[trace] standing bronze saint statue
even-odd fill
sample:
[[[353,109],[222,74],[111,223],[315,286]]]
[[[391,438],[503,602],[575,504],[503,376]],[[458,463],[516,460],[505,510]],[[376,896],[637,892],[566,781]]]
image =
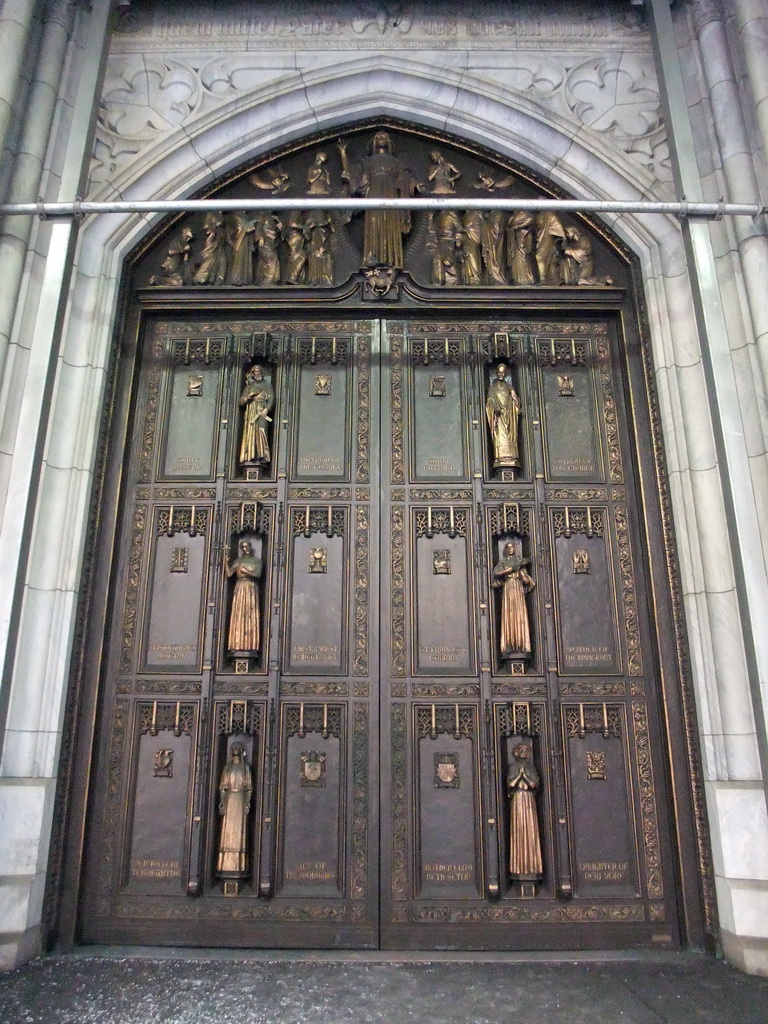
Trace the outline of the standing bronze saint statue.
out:
[[[241,466],[260,466],[268,464],[271,460],[267,429],[267,423],[271,422],[270,412],[274,404],[274,391],[270,382],[264,378],[262,367],[256,363],[248,370],[244,389],[239,400],[239,405],[245,409],[239,461]]]
[[[236,577],[230,616],[228,636],[228,649],[231,655],[253,655],[258,653],[260,644],[259,580],[262,574],[262,561],[255,556],[251,542],[244,539],[239,544],[240,555],[234,561],[230,561],[228,547],[224,553],[224,570],[227,578]]]
[[[247,847],[247,824],[252,792],[252,772],[245,760],[245,749],[241,742],[233,742],[230,747],[228,760],[222,771],[219,783],[219,812],[222,818],[217,864],[217,875],[232,878],[246,876],[248,868]]]
[[[513,542],[508,542],[504,547],[504,554],[492,571],[492,587],[503,588],[502,597],[500,639],[500,654],[503,659],[514,658],[516,654],[521,655],[530,654],[531,650],[530,629],[525,594],[535,587],[535,582],[524,568],[529,562],[518,556]]]
[[[377,132],[372,141],[370,154],[357,165],[350,165],[347,154],[346,141],[342,139],[338,143],[342,164],[342,179],[348,183],[351,194],[357,194],[373,198],[398,198],[409,197],[414,193],[415,183],[405,164],[394,155],[391,140],[387,132]],[[402,210],[368,210],[364,216],[363,267],[386,266],[403,269],[403,235],[411,230],[410,212]]]
[[[516,744],[512,752],[514,759],[507,772],[507,791],[510,802],[510,844],[509,871],[511,879],[521,881],[535,881],[543,877],[543,865],[535,794],[541,783],[539,774],[533,763],[531,745],[523,741]]]
[[[494,468],[520,468],[518,438],[518,423],[521,407],[519,398],[515,390],[507,380],[508,367],[502,362],[496,369],[496,376],[489,386],[486,402],[486,413],[494,451]]]

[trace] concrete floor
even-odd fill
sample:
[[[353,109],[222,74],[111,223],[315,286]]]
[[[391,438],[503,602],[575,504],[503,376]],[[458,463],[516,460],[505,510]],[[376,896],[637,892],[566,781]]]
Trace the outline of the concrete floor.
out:
[[[721,961],[695,954],[645,955],[612,958],[523,955],[392,954],[240,952],[161,950],[81,950],[72,954],[40,958],[0,977],[0,1024],[328,1024],[631,1024],[768,1024],[768,979],[745,976]]]

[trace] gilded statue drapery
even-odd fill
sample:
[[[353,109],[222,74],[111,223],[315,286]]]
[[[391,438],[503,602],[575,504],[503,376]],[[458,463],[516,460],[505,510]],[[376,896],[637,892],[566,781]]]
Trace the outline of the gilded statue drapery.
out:
[[[274,391],[270,382],[264,378],[261,366],[255,365],[249,368],[244,389],[239,400],[240,406],[245,406],[245,411],[239,461],[241,465],[256,465],[269,463],[271,457],[266,424],[272,420],[269,414],[274,404]]]
[[[500,653],[502,658],[509,658],[518,653],[523,654],[531,653],[530,629],[525,594],[535,587],[535,582],[525,569],[526,561],[517,556],[514,544],[510,542],[504,547],[504,555],[494,568],[492,574],[492,587],[502,588],[500,643]]]
[[[243,539],[240,543],[240,556],[232,562],[225,556],[224,568],[227,577],[236,577],[230,617],[228,637],[228,648],[231,653],[244,654],[258,652],[260,644],[259,580],[262,573],[262,562],[254,554],[252,544],[248,541]]]
[[[349,183],[350,193],[375,198],[404,198],[413,195],[415,183],[404,164],[394,155],[390,135],[385,132],[377,132],[373,138],[370,155],[366,157],[356,166],[351,166],[348,161],[345,140],[340,140],[339,145],[342,162],[342,178]],[[410,212],[401,210],[370,210],[365,213],[364,228],[363,267],[386,266],[403,269],[403,235],[410,231],[411,221]]]
[[[533,881],[543,877],[543,865],[535,793],[540,787],[540,776],[532,761],[532,747],[527,743],[518,743],[513,750],[514,759],[509,768],[507,776],[507,790],[510,802],[510,843],[509,870],[512,880]]]
[[[514,388],[506,380],[508,369],[504,363],[497,365],[496,377],[489,386],[486,401],[486,414],[494,450],[494,468],[518,468],[520,465],[518,439],[518,423],[521,407],[519,398]]]
[[[229,876],[242,876],[247,873],[247,823],[252,791],[252,780],[251,771],[245,760],[245,751],[242,743],[235,742],[230,746],[229,759],[222,771],[219,783],[219,812],[222,818],[217,864],[217,874]]]

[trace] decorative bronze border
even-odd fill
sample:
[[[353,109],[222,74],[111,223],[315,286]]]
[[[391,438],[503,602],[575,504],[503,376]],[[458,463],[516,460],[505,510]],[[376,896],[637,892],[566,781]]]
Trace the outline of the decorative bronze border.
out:
[[[397,325],[397,329],[390,329],[391,377],[391,450],[392,461],[391,470],[391,483],[396,484],[403,484],[405,479],[404,473],[403,432],[403,359],[404,329],[402,325]]]
[[[652,762],[648,726],[646,702],[641,701],[632,702],[632,712],[640,793],[640,810],[642,834],[645,858],[647,886],[647,894],[650,899],[662,899],[664,894],[661,870],[657,817]]]
[[[603,415],[606,431],[606,437],[609,465],[609,476],[611,484],[624,484],[624,474],[620,447],[619,432],[612,378],[608,345],[604,342],[598,342],[597,348],[600,379],[603,396]]]
[[[404,521],[404,506],[393,505],[391,511],[392,530],[391,577],[391,591],[392,663],[391,667],[393,676],[402,677],[406,676],[405,623],[404,540],[405,536]]]
[[[114,874],[118,861],[117,848],[120,829],[121,793],[123,772],[126,750],[126,742],[130,704],[129,700],[116,700],[114,704],[105,808],[102,826],[98,880],[98,896],[95,912],[98,917],[108,917],[111,910],[111,895],[114,883]]]
[[[626,506],[614,506],[614,513],[618,551],[618,557],[622,586],[622,595],[629,676],[643,675],[643,661],[640,638],[632,554]]]
[[[367,894],[368,818],[369,773],[368,769],[369,719],[367,703],[354,701],[353,706],[353,786],[352,845],[350,892],[352,899],[364,899]]]
[[[588,681],[572,682],[559,681],[558,686],[561,696],[626,696],[626,685],[623,681],[613,682]]]
[[[157,325],[156,329],[157,333],[153,350],[153,362],[150,370],[148,383],[147,400],[144,412],[144,425],[140,455],[137,473],[137,483],[148,483],[151,478],[151,466],[154,448],[159,400],[159,391],[162,374],[162,357],[165,339],[160,333],[161,325]]]
[[[392,900],[401,901],[408,899],[407,878],[407,774],[406,767],[407,761],[406,706],[401,703],[392,704],[391,714],[392,788],[391,798],[392,808],[392,833],[391,840],[392,862]]]
[[[642,904],[628,905],[588,905],[584,906],[560,903],[556,906],[544,907],[497,905],[458,909],[447,907],[419,906],[412,907],[411,919],[418,923],[520,922],[556,923],[635,922],[645,922],[645,909]]]
[[[299,500],[303,499],[312,500],[351,500],[351,488],[347,487],[330,487],[326,488],[300,487],[292,487],[288,489],[288,500]]]
[[[131,541],[121,640],[121,647],[118,672],[131,673],[133,666],[133,656],[142,560],[145,535],[147,507],[143,505],[137,505],[134,512],[134,523]]]
[[[370,578],[369,551],[369,507],[365,505],[357,505],[355,512],[354,602],[354,676],[364,676],[368,674],[369,596]]]
[[[358,400],[357,445],[357,458],[356,483],[361,484],[370,483],[370,336],[363,334],[357,334]]]

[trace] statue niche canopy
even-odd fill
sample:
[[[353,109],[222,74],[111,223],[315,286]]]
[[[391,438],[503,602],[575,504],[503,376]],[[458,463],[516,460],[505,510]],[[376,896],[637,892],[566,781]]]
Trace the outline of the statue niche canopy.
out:
[[[176,290],[249,289],[320,293],[326,300],[350,296],[359,286],[363,299],[419,301],[449,289],[469,296],[479,290],[498,292],[548,288],[602,289],[626,283],[626,267],[608,242],[581,218],[555,211],[440,209],[433,211],[324,209],[316,206],[308,209],[211,212],[183,215],[150,246],[137,271],[138,286]],[[429,138],[401,127],[371,125],[337,136],[329,136],[239,170],[205,197],[231,200],[342,197],[533,199],[552,195],[528,171],[444,139]]]

